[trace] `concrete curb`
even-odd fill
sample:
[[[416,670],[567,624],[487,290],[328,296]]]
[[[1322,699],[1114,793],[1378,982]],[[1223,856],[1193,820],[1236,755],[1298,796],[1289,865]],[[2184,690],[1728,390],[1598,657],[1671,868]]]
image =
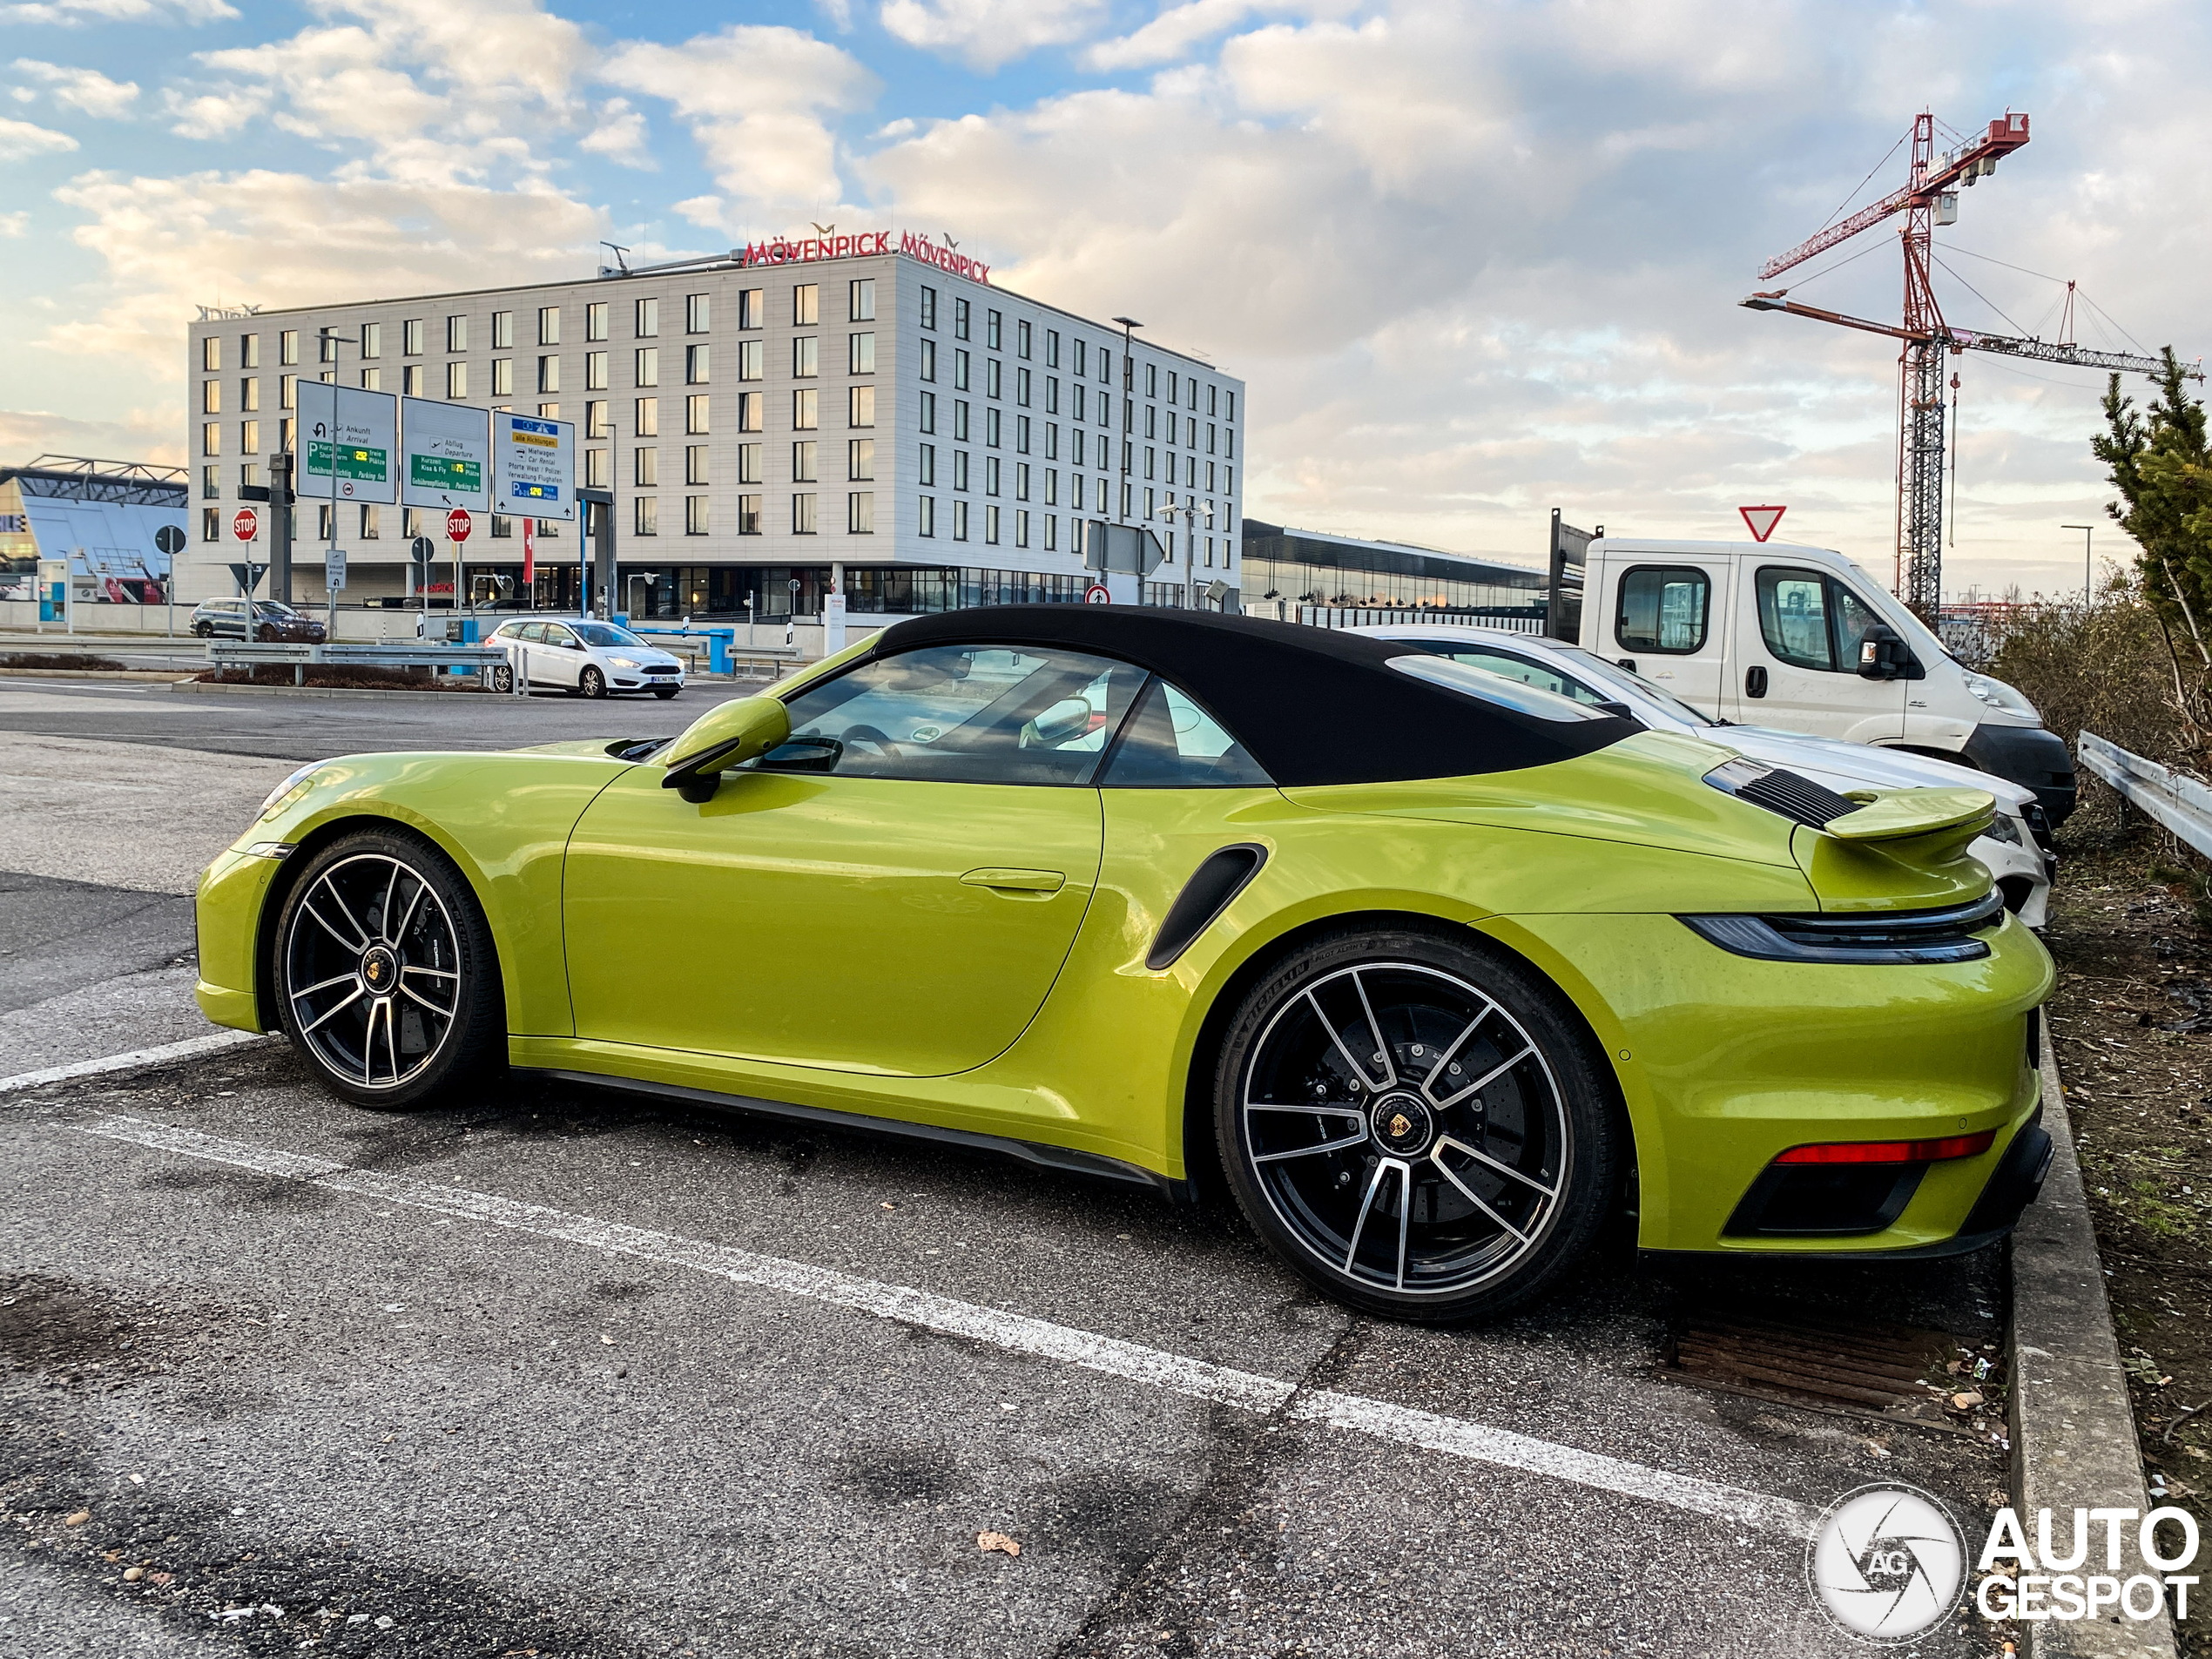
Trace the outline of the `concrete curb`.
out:
[[[0,678],[43,678],[171,682],[179,678],[175,670],[127,670],[20,668],[0,664]]]
[[[2054,1143],[2053,1162],[2040,1199],[2027,1209],[2012,1239],[2013,1303],[2010,1344],[2013,1406],[2013,1498],[2032,1548],[2036,1540],[2035,1512],[2054,1510],[2054,1543],[2063,1551],[2074,1508],[2149,1507],[2135,1422],[2119,1356],[2102,1271],[2047,1022],[2041,1046],[2043,1126]],[[2163,1610],[2155,1618],[2022,1622],[2019,1626],[2029,1659],[2175,1659],[2176,1637]],[[2158,1570],[2140,1561],[2133,1528],[2124,1528],[2120,1576]],[[2091,1523],[2093,1544],[2101,1541],[2103,1528]],[[2094,1559],[2083,1570],[2102,1569]]]

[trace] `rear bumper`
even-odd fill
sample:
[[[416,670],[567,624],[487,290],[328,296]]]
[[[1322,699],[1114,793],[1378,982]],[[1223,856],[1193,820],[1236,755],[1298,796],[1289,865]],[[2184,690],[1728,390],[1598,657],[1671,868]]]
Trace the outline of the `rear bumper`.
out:
[[[1989,724],[1978,725],[1961,750],[1965,757],[1980,770],[2007,779],[2033,791],[2051,828],[2056,828],[2074,809],[2077,797],[2074,760],[2061,738],[2044,728]]]

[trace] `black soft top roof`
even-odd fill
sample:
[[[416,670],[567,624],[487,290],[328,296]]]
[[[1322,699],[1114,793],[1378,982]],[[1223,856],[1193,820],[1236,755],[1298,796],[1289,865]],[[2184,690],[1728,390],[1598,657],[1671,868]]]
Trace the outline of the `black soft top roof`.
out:
[[[1049,645],[1121,658],[1157,673],[1194,697],[1222,722],[1278,784],[1298,786],[1464,776],[1554,764],[1608,746],[1643,728],[1631,718],[1554,721],[1448,690],[1387,666],[1391,659],[1422,654],[1408,644],[1244,617],[1150,608],[1059,604],[969,608],[902,621],[876,635],[872,657],[945,644]]]

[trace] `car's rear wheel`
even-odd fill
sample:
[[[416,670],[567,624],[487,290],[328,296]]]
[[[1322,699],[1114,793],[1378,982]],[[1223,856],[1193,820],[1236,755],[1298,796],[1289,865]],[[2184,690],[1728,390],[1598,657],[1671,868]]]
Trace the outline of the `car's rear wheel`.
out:
[[[1300,1275],[1336,1300],[1390,1317],[1437,1322],[1497,1316],[1537,1295],[1590,1246],[1617,1185],[1625,1135],[1588,1038],[1548,983],[1506,954],[1441,935],[1406,930],[1337,934],[1302,948],[1249,993],[1228,1031],[1216,1078],[1216,1126],[1226,1174],[1241,1209],[1270,1246]]]
[[[255,637],[260,643],[273,643],[277,638],[277,630],[272,625],[264,624],[258,627]]]
[[[494,942],[482,910],[459,871],[431,845],[403,832],[367,831],[347,835],[314,853],[287,895],[277,927],[275,988],[284,1031],[329,1089],[357,1104],[397,1109],[425,1103],[455,1084],[504,1063],[503,1008]]]
[[[578,686],[581,695],[587,698],[599,698],[607,696],[607,682],[604,672],[595,665],[588,664],[583,668],[579,676]]]
[[[492,669],[490,678],[491,687],[496,692],[510,693],[514,691],[514,671],[510,664],[498,664]]]

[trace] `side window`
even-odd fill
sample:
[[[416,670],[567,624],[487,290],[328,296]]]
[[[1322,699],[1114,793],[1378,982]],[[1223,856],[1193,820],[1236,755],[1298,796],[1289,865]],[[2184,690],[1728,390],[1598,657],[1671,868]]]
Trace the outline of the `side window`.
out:
[[[1139,668],[1086,654],[1052,649],[955,645],[921,649],[863,664],[791,699],[792,738],[758,763],[763,769],[914,780],[1020,785],[1081,786],[1090,783],[1104,748],[1145,677]]]
[[[579,642],[571,631],[557,624],[544,624],[543,640],[546,644],[570,649],[581,649]]]
[[[1859,646],[1868,630],[1882,624],[1882,618],[1855,595],[1848,587],[1831,578],[1830,588],[1831,624],[1835,640],[1835,662],[1839,671],[1856,672],[1859,658]]]
[[[1707,639],[1710,592],[1710,581],[1705,570],[1694,567],[1646,566],[1629,569],[1621,577],[1615,637],[1621,646],[1635,653],[1691,654],[1701,649]]]
[[[1426,648],[1449,659],[1543,690],[1582,704],[1594,705],[1608,700],[1602,693],[1556,669],[1512,654],[1480,646],[1441,645]]]
[[[1168,788],[1216,787],[1267,787],[1272,781],[1235,739],[1206,711],[1180,690],[1156,678],[1149,683],[1100,782],[1103,787]]]
[[[1760,568],[1756,577],[1758,612],[1763,638],[1769,652],[1780,662],[1811,670],[1832,672],[1837,666],[1831,645],[1824,578],[1818,572],[1776,567]]]

